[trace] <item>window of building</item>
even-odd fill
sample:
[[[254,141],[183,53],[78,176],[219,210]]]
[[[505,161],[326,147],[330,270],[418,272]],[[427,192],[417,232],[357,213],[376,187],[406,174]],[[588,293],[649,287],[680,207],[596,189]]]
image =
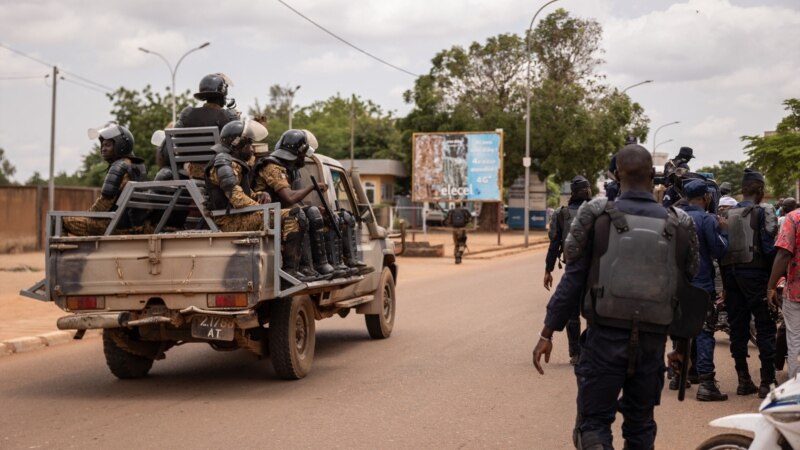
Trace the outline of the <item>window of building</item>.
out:
[[[374,183],[372,182],[365,182],[364,184],[367,198],[370,203],[371,204],[375,204],[375,193],[376,187]]]
[[[382,183],[381,188],[381,197],[383,202],[392,202],[394,197],[393,192],[393,185],[388,183]]]

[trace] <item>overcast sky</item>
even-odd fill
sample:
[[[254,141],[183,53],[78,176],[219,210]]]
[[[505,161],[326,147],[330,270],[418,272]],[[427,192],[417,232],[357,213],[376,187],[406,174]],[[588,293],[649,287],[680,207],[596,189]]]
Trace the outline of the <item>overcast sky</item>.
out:
[[[230,92],[245,113],[256,99],[265,104],[270,84],[301,85],[295,104],[303,105],[335,95],[355,93],[403,116],[411,107],[402,101],[402,92],[412,87],[415,78],[372,60],[331,38],[274,0],[246,1],[187,0],[118,2],[94,0],[3,0],[0,4],[0,42],[106,86],[139,89],[149,84],[162,91],[171,81],[164,61],[136,50],[140,46],[162,53],[173,63],[188,49],[210,40],[211,46],[187,56],[177,72],[177,91],[195,90],[199,79],[207,73],[224,72],[236,83]],[[560,6],[580,17],[597,19],[603,28],[604,71],[610,84],[622,88],[649,78],[656,82],[627,91],[634,100],[642,104],[651,120],[651,130],[674,120],[682,123],[659,131],[659,149],[676,155],[679,146],[690,145],[695,151],[694,167],[728,159],[744,159],[739,136],[771,130],[784,114],[782,100],[800,95],[800,0],[561,0],[544,11]],[[432,56],[444,48],[476,42],[501,33],[523,33],[543,0],[399,0],[286,0],[289,4],[351,42],[413,73],[428,73]],[[18,170],[16,180],[24,182],[36,169],[47,177],[50,135],[50,84],[42,77],[51,69],[0,48],[0,146]],[[74,171],[92,146],[85,129],[109,121],[111,105],[102,93],[61,81],[57,97],[56,170]],[[42,79],[8,80],[2,78],[31,75]],[[652,148],[652,131],[646,146]]]

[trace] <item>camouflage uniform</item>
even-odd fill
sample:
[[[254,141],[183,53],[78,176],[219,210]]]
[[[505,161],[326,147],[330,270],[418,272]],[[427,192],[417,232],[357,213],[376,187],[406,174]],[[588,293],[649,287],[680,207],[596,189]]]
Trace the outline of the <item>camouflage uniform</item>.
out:
[[[63,227],[66,232],[74,236],[90,236],[103,235],[110,223],[110,219],[85,217],[63,217]],[[90,212],[109,212],[114,210],[118,197],[107,197],[100,195],[89,209]],[[118,192],[122,192],[130,178],[128,174],[124,174]],[[127,158],[122,158],[129,164],[133,164],[131,160]],[[114,234],[121,234],[124,230],[116,230]]]
[[[248,231],[258,231],[263,230],[263,211],[257,211],[255,212],[240,214],[233,214],[217,217],[213,220],[222,232]],[[259,205],[255,198],[255,192],[249,196],[244,191],[241,186],[244,177],[247,181],[242,171],[242,167],[237,163],[233,163],[232,167],[238,181],[231,194],[228,198],[231,208],[235,209]],[[217,173],[217,168],[212,166],[209,172],[209,179],[211,183],[219,186],[220,182]]]
[[[255,192],[267,191],[271,191],[277,194],[281,189],[291,188],[287,171],[287,169],[277,164],[267,164],[261,168],[257,174],[253,184],[253,188]],[[284,241],[289,234],[303,231],[296,214],[291,214],[293,207],[281,208],[281,222],[282,238]],[[274,199],[279,201],[279,198]]]

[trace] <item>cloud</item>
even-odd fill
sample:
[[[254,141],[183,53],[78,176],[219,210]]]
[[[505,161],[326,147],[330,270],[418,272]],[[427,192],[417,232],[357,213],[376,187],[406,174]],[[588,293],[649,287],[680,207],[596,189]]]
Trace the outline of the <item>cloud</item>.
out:
[[[695,138],[709,138],[728,135],[732,133],[736,127],[736,118],[732,117],[724,117],[708,116],[699,123],[689,129],[688,135]]]
[[[312,57],[305,60],[300,63],[300,69],[307,71],[315,71],[321,73],[331,74],[370,69],[373,65],[372,60],[365,55],[354,51],[350,51],[343,53],[330,51],[318,56]]]

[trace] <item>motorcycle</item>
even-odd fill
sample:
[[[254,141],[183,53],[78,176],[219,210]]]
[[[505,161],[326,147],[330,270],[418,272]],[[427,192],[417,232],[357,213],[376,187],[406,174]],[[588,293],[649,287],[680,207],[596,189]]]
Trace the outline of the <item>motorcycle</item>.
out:
[[[726,433],[711,437],[698,446],[697,450],[747,449],[756,450],[773,450],[800,449],[800,379],[793,377],[778,387],[773,389],[760,405],[758,413],[737,414],[716,419],[710,422],[710,426],[739,430],[754,433],[753,437],[735,433]]]

